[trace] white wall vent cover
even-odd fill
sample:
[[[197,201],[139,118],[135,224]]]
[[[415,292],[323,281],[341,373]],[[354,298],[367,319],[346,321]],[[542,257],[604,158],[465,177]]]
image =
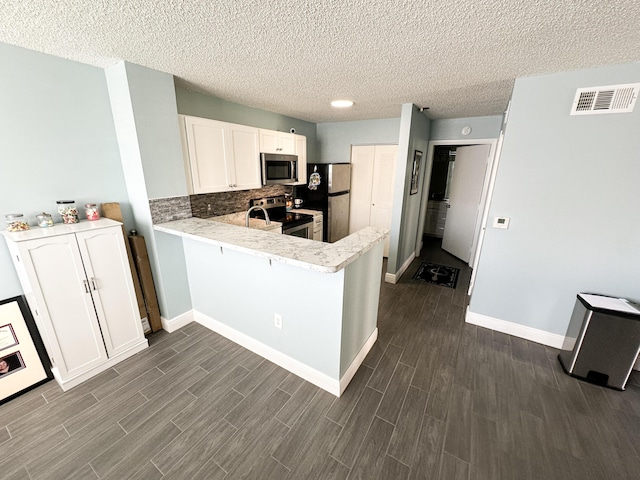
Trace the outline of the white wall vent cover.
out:
[[[640,89],[640,83],[628,84],[583,88],[577,89],[570,115],[584,115],[614,113],[625,113],[632,112]]]

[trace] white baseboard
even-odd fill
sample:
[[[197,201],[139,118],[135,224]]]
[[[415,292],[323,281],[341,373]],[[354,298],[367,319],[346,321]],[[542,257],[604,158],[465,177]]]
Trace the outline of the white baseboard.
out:
[[[412,262],[415,258],[415,252],[413,252],[410,257],[409,257],[395,274],[385,273],[385,282],[393,284],[396,284],[397,282],[408,268]]]
[[[565,338],[564,335],[554,334],[530,327],[506,321],[492,317],[472,312],[467,307],[467,311],[465,321],[469,323],[535,342],[555,348],[561,349]]]
[[[487,316],[469,311],[468,306],[465,321],[468,323],[480,326],[528,340],[555,348],[559,349],[563,349],[565,340],[565,336],[551,333],[525,326]],[[634,370],[640,371],[640,355],[633,366]]]
[[[378,335],[378,329],[376,328],[367,340],[350,365],[343,376],[340,379],[340,395],[342,394],[349,384],[377,339]]]
[[[161,316],[161,321],[163,329],[170,333],[171,333],[185,326],[194,321],[194,314],[192,309],[186,312],[175,317],[171,319],[167,319]]]
[[[372,334],[354,360],[343,377],[339,379],[331,377],[258,341],[253,338],[199,312],[194,311],[194,320],[202,325],[257,354],[330,393],[339,397],[346,387],[351,379],[347,375],[353,376],[364,359],[369,350],[377,338],[377,330]]]

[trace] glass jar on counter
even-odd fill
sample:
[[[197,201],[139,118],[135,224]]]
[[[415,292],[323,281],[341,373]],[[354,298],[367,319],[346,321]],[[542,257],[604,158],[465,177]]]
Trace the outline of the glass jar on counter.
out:
[[[44,228],[50,227],[54,225],[53,220],[51,215],[45,212],[36,215],[37,226]]]
[[[58,213],[62,218],[63,223],[68,224],[74,224],[79,222],[78,211],[75,205],[75,200],[62,200],[57,202],[57,209]]]
[[[29,225],[23,215],[18,213],[16,214],[6,214],[5,217],[6,227],[7,231],[11,232],[15,232],[24,231],[29,229]]]
[[[97,206],[93,203],[87,203],[89,204],[85,204],[85,212],[87,220],[91,221],[100,219],[100,214]]]

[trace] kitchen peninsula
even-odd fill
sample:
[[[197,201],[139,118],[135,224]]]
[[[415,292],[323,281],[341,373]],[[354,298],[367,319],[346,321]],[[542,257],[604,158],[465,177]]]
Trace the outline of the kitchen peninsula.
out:
[[[197,218],[189,218],[153,226],[157,235],[175,235],[181,237],[187,266],[194,320],[337,396],[343,392],[377,338],[377,315],[382,265],[383,243],[388,231],[368,227],[331,244]]]

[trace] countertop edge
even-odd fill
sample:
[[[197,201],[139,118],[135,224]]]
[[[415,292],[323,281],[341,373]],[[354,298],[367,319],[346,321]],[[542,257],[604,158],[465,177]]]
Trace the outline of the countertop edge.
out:
[[[367,227],[334,243],[316,242],[259,230],[247,229],[233,225],[193,217],[193,218],[173,221],[153,226],[153,230],[233,250],[239,252],[322,273],[336,273],[369,251],[386,238],[388,231],[371,227]],[[284,248],[288,249],[286,253],[275,251]],[[278,235],[274,243],[274,235]],[[243,238],[237,238],[241,233]],[[229,238],[224,238],[226,234]]]

